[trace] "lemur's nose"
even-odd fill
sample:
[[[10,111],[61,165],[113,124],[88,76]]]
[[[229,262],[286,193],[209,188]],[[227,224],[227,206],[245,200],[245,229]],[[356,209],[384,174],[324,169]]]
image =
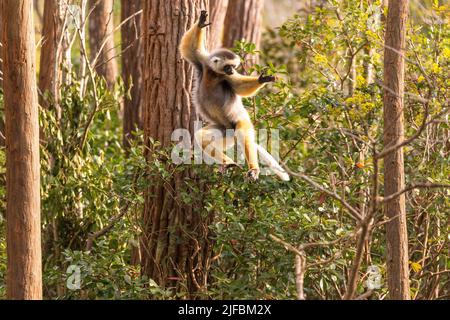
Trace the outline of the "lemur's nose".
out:
[[[224,72],[228,75],[232,75],[234,71],[233,68],[233,66],[231,65],[226,65],[224,68]]]

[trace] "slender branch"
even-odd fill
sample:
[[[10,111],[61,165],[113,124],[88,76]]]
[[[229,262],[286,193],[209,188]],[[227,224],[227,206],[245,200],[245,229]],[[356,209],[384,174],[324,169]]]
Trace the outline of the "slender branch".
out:
[[[106,234],[114,227],[117,222],[123,218],[128,211],[128,210],[130,203],[127,203],[120,214],[112,218],[109,224],[102,229],[94,233],[89,234],[88,238],[86,242],[86,251],[91,251],[93,246],[93,242],[98,238]]]
[[[414,184],[405,188],[405,189],[399,191],[386,197],[380,197],[378,201],[385,203],[395,199],[400,196],[406,193],[415,189],[425,189],[423,188],[430,189],[450,189],[450,185],[448,184],[443,184],[423,183],[417,183],[419,184]]]
[[[281,239],[272,234],[270,234],[269,237],[274,241],[282,245],[288,250],[296,254],[296,255],[303,256],[305,255],[305,253],[298,249],[296,247]]]
[[[357,285],[359,277],[359,271],[362,263],[363,257],[364,246],[367,238],[372,229],[372,220],[375,216],[378,209],[378,205],[377,198],[379,186],[378,180],[379,166],[379,160],[375,158],[376,152],[376,145],[374,142],[372,149],[374,161],[374,168],[372,176],[372,183],[373,181],[372,190],[370,210],[361,223],[361,231],[358,238],[356,252],[355,257],[353,261],[349,279],[348,286],[343,299],[348,300],[352,300],[356,292]]]
[[[96,64],[101,55],[101,53],[108,42],[110,37],[114,35],[115,32],[119,30],[122,26],[135,17],[141,14],[142,14],[143,10],[139,10],[131,15],[127,18],[123,20],[120,24],[115,27],[113,31],[106,35],[94,59],[91,63],[94,66],[96,66]]]
[[[302,250],[305,250],[310,248],[319,247],[327,247],[338,244],[343,241],[354,236],[354,233],[351,233],[347,235],[332,241],[326,242],[319,242],[303,244],[298,247]]]
[[[351,215],[355,220],[360,221],[362,220],[362,217],[358,210],[351,206],[348,202],[335,192],[329,191],[331,190],[326,189],[314,181],[309,177],[306,174],[293,172],[292,171],[288,169],[286,165],[284,165],[285,168],[287,172],[293,176],[300,178],[308,183],[317,189],[327,194],[332,197],[338,201],[348,210]]]
[[[320,266],[329,264],[334,261],[342,255],[341,252],[338,252],[329,258],[328,259],[315,262],[316,263],[308,264],[307,267],[308,269],[311,268]]]
[[[398,143],[397,144],[386,148],[381,152],[375,155],[376,160],[377,159],[381,159],[385,157],[391,153],[394,152],[400,148],[409,144],[418,138],[422,133],[427,126],[428,121],[429,109],[429,105],[428,100],[425,104],[424,102],[425,108],[425,112],[424,119],[422,123],[420,128],[416,131],[416,133],[409,138],[402,141]]]
[[[359,277],[359,270],[362,262],[363,256],[364,245],[367,238],[367,235],[369,231],[369,226],[365,223],[361,225],[362,229],[358,238],[355,257],[353,261],[351,270],[350,272],[349,285],[343,299],[345,300],[349,300],[353,299],[356,289]]]

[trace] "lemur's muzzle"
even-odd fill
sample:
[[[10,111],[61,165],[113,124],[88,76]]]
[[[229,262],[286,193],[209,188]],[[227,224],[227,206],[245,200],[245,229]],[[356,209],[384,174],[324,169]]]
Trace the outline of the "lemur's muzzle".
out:
[[[233,66],[231,65],[226,65],[224,68],[224,72],[228,75],[232,75],[234,72]]]

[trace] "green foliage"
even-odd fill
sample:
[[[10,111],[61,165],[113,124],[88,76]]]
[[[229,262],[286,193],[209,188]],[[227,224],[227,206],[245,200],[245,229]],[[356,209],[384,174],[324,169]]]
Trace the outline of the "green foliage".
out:
[[[55,108],[41,111],[41,127],[46,141],[41,147],[42,197],[42,210],[45,264],[46,294],[50,297],[61,299],[66,298],[117,298],[126,299],[147,297],[150,291],[138,277],[139,272],[135,267],[130,265],[132,245],[136,243],[139,227],[136,221],[143,204],[142,192],[148,183],[143,177],[146,165],[139,142],[143,140],[141,133],[137,133],[135,142],[128,152],[124,151],[121,145],[122,136],[118,105],[119,97],[124,94],[120,85],[111,91],[107,90],[105,82],[96,78],[97,90],[95,97],[92,92],[93,87],[88,88],[87,95],[81,98],[79,82],[75,81],[62,88],[60,106],[64,110],[61,119],[57,119]],[[67,276],[65,272],[69,264],[82,265],[83,289],[76,291],[67,290],[65,284]],[[91,234],[104,228],[125,211],[125,215],[114,224],[111,231],[107,233],[107,240],[100,238],[94,240],[94,246],[91,252],[87,252],[87,242]]]
[[[159,288],[154,281],[140,276],[139,268],[135,266],[131,266],[124,258],[127,257],[126,246],[127,242],[121,240],[116,231],[106,240],[99,240],[93,252],[65,250],[63,253],[64,261],[61,266],[47,267],[44,280],[47,287],[54,288],[62,284],[69,284],[65,291],[64,296],[59,296],[58,299],[123,299],[127,300],[132,299],[164,299],[170,298],[169,293]],[[80,276],[80,289],[75,286],[73,290],[69,289],[71,285],[76,285],[75,272],[71,272],[70,266],[78,268]],[[66,273],[61,274],[61,270],[67,270]],[[121,229],[126,230],[124,227],[118,227]]]

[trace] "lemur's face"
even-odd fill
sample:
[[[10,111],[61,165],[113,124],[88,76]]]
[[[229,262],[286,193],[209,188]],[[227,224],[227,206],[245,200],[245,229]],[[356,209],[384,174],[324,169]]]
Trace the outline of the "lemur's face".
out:
[[[240,58],[234,53],[226,49],[220,49],[215,51],[210,55],[209,62],[209,67],[215,72],[221,74],[228,75],[232,75],[239,66],[240,64]]]

